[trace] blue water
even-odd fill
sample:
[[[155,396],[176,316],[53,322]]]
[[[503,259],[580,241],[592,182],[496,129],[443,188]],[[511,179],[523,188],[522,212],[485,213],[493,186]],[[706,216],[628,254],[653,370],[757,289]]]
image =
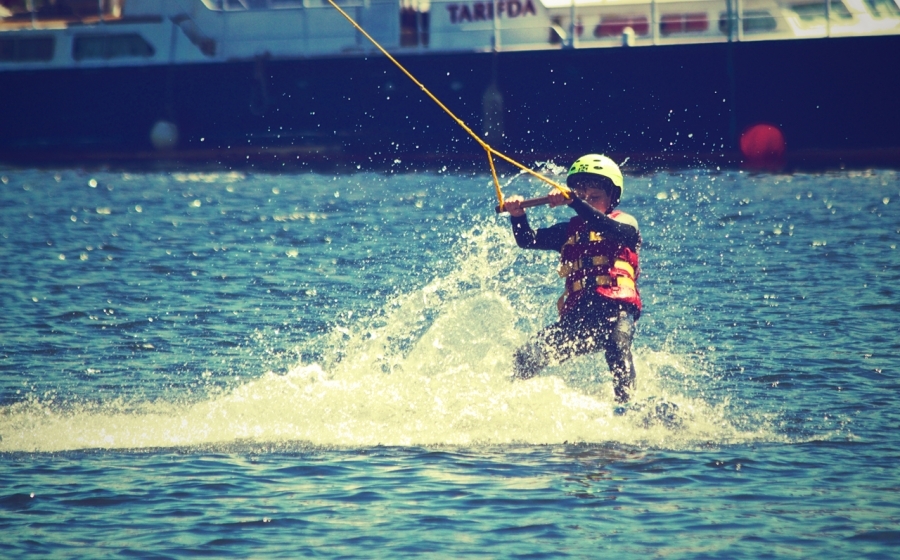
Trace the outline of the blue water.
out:
[[[641,221],[644,312],[635,342],[639,407],[616,415],[610,377],[601,358],[579,358],[525,382],[510,382],[512,350],[553,318],[560,287],[553,254],[517,250],[505,217],[496,217],[490,177],[455,172],[304,174],[115,172],[6,169],[0,177],[0,557],[228,557],[741,558],[900,558],[900,250],[900,173],[884,170],[782,175],[701,170],[629,176],[622,207]],[[528,178],[509,174],[502,178],[506,194],[542,195],[546,188]],[[566,218],[567,208],[529,210],[535,226]],[[648,413],[658,401],[679,407],[673,422]]]

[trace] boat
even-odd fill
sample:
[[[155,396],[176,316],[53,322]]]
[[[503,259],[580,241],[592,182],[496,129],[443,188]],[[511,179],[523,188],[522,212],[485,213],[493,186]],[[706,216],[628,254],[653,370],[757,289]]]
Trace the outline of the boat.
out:
[[[598,151],[645,166],[736,166],[754,159],[781,167],[895,165],[900,162],[900,76],[895,68],[900,50],[900,6],[893,0],[411,0],[341,0],[336,3],[444,104],[494,148],[528,163]],[[483,162],[483,148],[325,0],[1,0],[0,19],[0,162],[9,165],[109,164],[190,162],[284,168],[320,164],[351,164],[359,167]]]

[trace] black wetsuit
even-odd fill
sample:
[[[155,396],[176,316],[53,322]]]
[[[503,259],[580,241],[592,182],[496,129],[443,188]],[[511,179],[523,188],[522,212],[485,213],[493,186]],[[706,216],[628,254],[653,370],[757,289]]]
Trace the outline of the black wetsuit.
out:
[[[563,315],[559,321],[540,330],[531,341],[516,351],[514,377],[530,378],[548,365],[562,362],[575,356],[604,350],[608,367],[613,374],[615,397],[618,402],[627,402],[634,390],[635,374],[631,346],[639,311],[634,305],[605,297],[592,290],[582,296],[573,308]],[[578,215],[586,220],[590,229],[637,252],[640,244],[640,235],[636,227],[613,219],[599,212],[580,199],[576,199],[569,205]],[[534,231],[525,216],[511,218],[513,232],[518,246],[523,248],[560,251],[568,239],[568,221]]]

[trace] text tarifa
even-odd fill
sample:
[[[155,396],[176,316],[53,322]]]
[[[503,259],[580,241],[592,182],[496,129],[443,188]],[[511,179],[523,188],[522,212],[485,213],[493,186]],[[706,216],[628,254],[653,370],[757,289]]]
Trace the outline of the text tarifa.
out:
[[[536,10],[533,0],[498,0],[494,2],[451,3],[447,5],[451,24],[467,22],[492,20],[494,16],[494,4],[499,18],[506,17],[513,18],[521,16],[536,15]]]

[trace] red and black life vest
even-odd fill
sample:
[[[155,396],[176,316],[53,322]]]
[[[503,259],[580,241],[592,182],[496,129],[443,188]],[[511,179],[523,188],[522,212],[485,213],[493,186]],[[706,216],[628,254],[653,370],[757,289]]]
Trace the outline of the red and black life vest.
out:
[[[558,302],[559,311],[561,316],[570,311],[586,292],[585,289],[592,289],[603,297],[634,306],[635,318],[640,315],[641,301],[636,282],[639,272],[638,254],[630,248],[620,246],[616,241],[605,238],[599,233],[590,231],[586,221],[580,217],[572,217],[568,227],[568,238],[561,250],[561,260],[558,272],[560,276],[565,278],[565,292]],[[614,219],[622,212],[614,211],[608,216]]]

